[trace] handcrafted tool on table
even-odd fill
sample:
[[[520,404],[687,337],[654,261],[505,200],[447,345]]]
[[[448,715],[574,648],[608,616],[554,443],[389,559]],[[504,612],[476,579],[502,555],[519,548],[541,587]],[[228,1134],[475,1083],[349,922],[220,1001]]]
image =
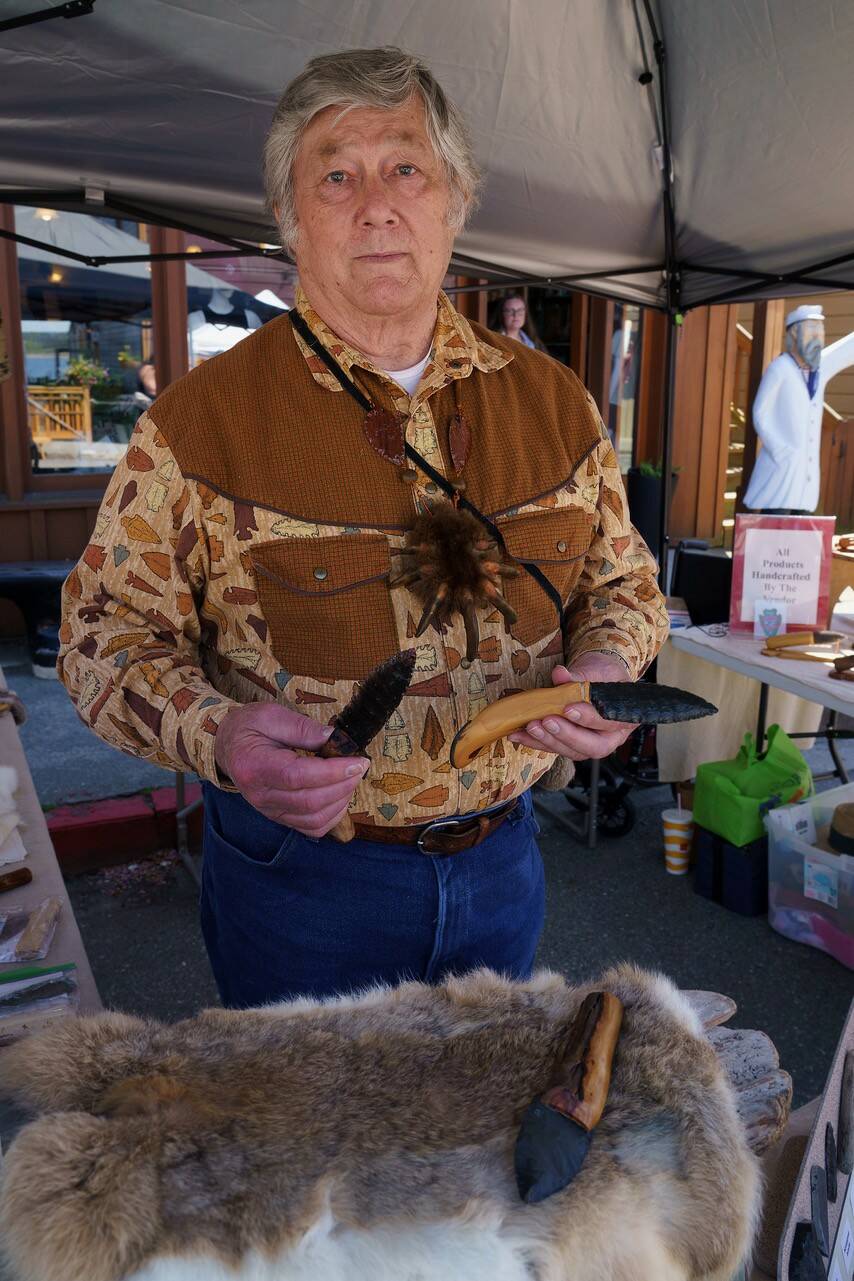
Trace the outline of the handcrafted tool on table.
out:
[[[345,708],[333,721],[333,734],[316,754],[325,758],[361,755],[399,705],[411,681],[415,666],[416,653],[413,648],[392,656],[376,667],[366,678]],[[329,833],[342,842],[353,840],[354,832],[352,820],[346,814]]]
[[[512,694],[489,705],[462,727],[453,740],[450,753],[451,766],[462,769],[482,750],[499,739],[533,721],[549,715],[561,715],[566,707],[578,702],[590,702],[604,719],[632,723],[661,724],[678,722],[717,714],[717,707],[689,692],[662,685],[629,681],[623,682],[574,682]]]
[[[836,679],[854,681],[854,655],[847,655],[833,659],[833,670],[829,672],[830,677]]]
[[[515,1148],[515,1173],[520,1196],[525,1203],[536,1204],[566,1187],[578,1173],[590,1146],[592,1133],[600,1119],[607,1099],[613,1060],[623,1016],[623,1004],[612,993],[599,991],[589,994],[583,1002],[571,1026],[566,1050],[558,1066],[554,1082],[547,1091],[531,1104],[523,1117]]]
[[[767,638],[761,651],[764,655],[780,659],[788,659],[822,663],[826,665],[834,665],[839,657],[846,658],[848,653],[840,648],[840,643],[845,639],[841,632],[803,631],[784,634]]]

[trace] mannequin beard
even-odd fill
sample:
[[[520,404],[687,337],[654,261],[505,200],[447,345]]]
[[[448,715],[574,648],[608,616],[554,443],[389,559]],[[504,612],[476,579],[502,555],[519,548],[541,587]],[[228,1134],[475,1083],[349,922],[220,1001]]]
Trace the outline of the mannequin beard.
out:
[[[794,350],[808,368],[815,371],[819,369],[821,359],[823,344],[819,337],[813,336],[806,338],[803,332],[804,326],[801,322],[787,330],[786,337],[786,346],[790,352]]]

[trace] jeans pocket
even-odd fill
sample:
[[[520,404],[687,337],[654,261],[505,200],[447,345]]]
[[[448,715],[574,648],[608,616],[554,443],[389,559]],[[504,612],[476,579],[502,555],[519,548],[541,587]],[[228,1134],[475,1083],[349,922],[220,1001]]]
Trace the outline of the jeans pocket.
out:
[[[539,834],[541,830],[540,826],[536,819],[531,791],[529,790],[519,796],[517,804],[506,820],[509,827],[517,828],[523,825],[527,826],[531,834],[535,836]]]
[[[296,829],[283,828],[284,836],[279,844],[264,850],[261,840],[253,848],[251,830],[243,843],[250,846],[250,850],[240,848],[222,834],[209,819],[205,824],[204,843],[205,858],[234,861],[235,860],[255,868],[274,870],[281,867],[286,861],[301,835]]]

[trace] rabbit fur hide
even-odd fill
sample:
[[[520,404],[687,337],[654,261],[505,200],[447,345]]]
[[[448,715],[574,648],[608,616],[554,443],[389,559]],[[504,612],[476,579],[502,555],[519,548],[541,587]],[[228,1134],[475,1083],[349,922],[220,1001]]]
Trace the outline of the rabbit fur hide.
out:
[[[749,1251],[758,1207],[759,1181],[728,1082],[693,1010],[667,979],[624,964],[582,988],[544,970],[527,982],[512,982],[483,969],[432,987],[417,982],[320,1003],[305,1000],[240,1011],[210,1009],[172,1027],[115,1013],[66,1022],[5,1052],[0,1061],[1,1087],[41,1115],[22,1130],[5,1158],[0,1217],[5,1247],[20,1281],[540,1281],[729,1281]],[[608,1103],[581,1172],[569,1187],[536,1206],[520,1202],[513,1175],[513,1150],[522,1112],[547,1086],[579,1003],[592,988],[612,990],[626,1006]]]

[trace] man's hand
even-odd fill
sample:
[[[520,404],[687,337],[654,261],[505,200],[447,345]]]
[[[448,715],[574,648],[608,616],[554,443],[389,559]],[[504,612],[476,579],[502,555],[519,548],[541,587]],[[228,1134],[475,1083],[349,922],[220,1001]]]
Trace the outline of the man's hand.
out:
[[[273,703],[253,703],[233,708],[223,719],[216,734],[215,751],[217,766],[228,776],[248,802],[268,818],[291,827],[310,837],[319,837],[328,833],[345,813],[360,778],[364,775],[369,763],[365,757],[325,759],[297,756],[295,748],[316,752],[326,741],[332,731],[308,717]]]
[[[605,758],[618,748],[637,726],[632,724],[603,719],[590,703],[576,703],[568,707],[563,716],[552,716],[528,724],[525,730],[510,734],[510,740],[534,748],[548,751],[575,761]],[[558,685],[575,681],[602,682],[625,681],[630,679],[626,667],[619,659],[591,652],[574,660],[571,672],[564,666],[555,667],[552,674],[553,684]]]

